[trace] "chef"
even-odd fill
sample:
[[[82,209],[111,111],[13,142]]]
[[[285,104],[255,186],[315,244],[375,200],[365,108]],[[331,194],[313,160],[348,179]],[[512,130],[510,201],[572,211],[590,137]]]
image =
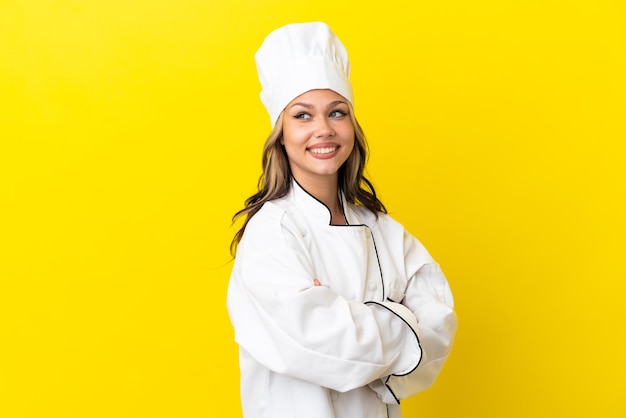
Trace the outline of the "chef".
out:
[[[244,220],[231,245],[235,258],[227,295],[227,306],[239,348],[242,410],[246,418],[400,418],[400,401],[431,386],[451,351],[457,324],[450,287],[441,269],[421,243],[388,215],[371,182],[363,175],[368,151],[365,135],[355,117],[346,48],[325,23],[313,22],[286,25],[268,34],[255,56],[259,78],[262,86],[261,99],[267,110],[273,128],[264,145],[262,173],[258,192],[246,200],[245,207],[234,216]]]

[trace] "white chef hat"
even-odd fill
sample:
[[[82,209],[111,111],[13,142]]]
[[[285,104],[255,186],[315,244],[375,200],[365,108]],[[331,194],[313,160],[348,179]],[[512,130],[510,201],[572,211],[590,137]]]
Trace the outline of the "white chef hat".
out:
[[[256,53],[255,58],[259,79],[262,85],[261,100],[269,113],[272,126],[276,123],[278,117],[288,103],[301,94],[314,89],[331,89],[353,104],[353,94],[349,76],[349,61],[345,47],[326,24],[321,22],[312,22],[308,23],[290,24],[275,30],[268,35]]]

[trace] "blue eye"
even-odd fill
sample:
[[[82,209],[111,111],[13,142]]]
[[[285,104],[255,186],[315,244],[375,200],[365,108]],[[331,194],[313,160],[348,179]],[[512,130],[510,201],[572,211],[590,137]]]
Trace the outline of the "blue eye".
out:
[[[333,118],[339,118],[344,117],[348,114],[342,110],[338,109],[336,109],[332,111],[329,116]]]
[[[296,119],[306,119],[310,118],[310,115],[308,113],[304,112],[300,112],[293,117]]]

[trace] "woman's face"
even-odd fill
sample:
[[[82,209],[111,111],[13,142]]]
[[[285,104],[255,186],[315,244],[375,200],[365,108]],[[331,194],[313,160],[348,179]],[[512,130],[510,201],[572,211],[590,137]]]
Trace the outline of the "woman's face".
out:
[[[348,103],[340,94],[328,89],[318,89],[309,91],[295,98],[285,108],[283,118],[283,136],[282,143],[286,150],[292,173],[296,179],[303,185],[311,181],[318,182],[322,180],[337,180],[338,170],[348,158],[354,147],[354,128],[349,114],[350,110]]]

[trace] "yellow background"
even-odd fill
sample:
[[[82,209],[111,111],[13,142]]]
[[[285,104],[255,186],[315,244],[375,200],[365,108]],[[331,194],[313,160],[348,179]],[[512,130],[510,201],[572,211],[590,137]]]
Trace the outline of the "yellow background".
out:
[[[261,104],[253,57],[265,34],[286,23],[325,19],[343,41],[351,55],[357,114],[369,138],[372,152],[369,174],[390,212],[421,240],[442,265],[454,290],[461,325],[453,352],[435,386],[403,403],[406,417],[626,417],[624,310],[626,269],[624,255],[626,15],[624,1],[517,0],[392,1],[376,3],[359,1],[59,0],[0,0],[0,417],[240,417],[237,354],[225,307],[225,293],[231,265],[228,248],[233,232],[229,219],[256,187],[262,142],[269,131],[269,119]]]

